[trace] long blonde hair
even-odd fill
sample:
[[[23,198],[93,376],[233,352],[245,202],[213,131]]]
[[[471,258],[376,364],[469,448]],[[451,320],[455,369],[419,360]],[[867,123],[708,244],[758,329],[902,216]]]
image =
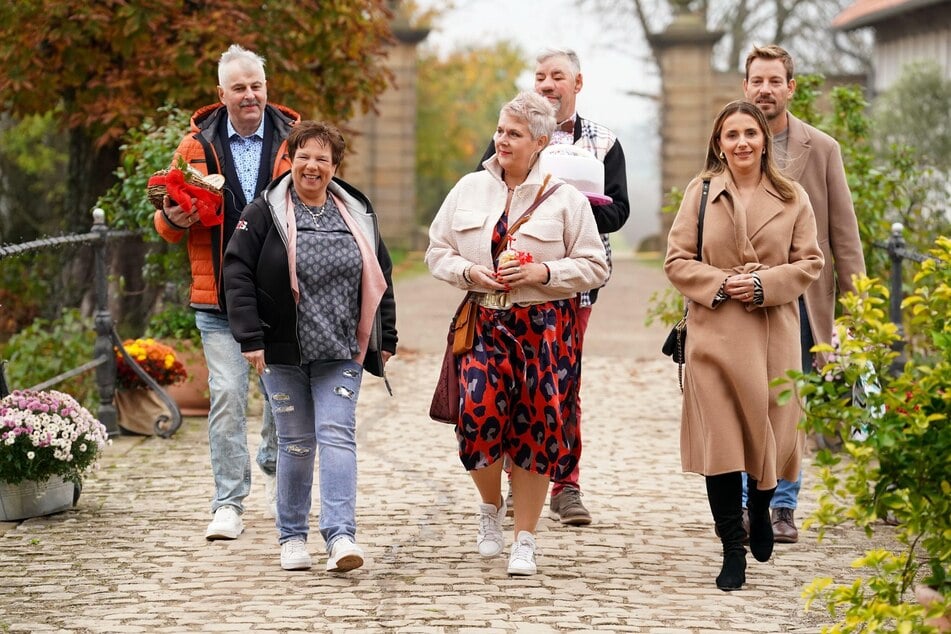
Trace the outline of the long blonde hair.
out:
[[[725,119],[736,113],[748,114],[755,119],[764,137],[764,152],[761,157],[761,170],[763,174],[777,191],[784,201],[794,200],[797,196],[795,188],[791,180],[782,175],[773,158],[773,142],[772,135],[765,116],[754,103],[744,100],[736,100],[723,107],[716,118],[708,146],[704,168],[698,177],[704,179],[724,173],[728,168],[727,161],[719,156],[721,151],[719,140]]]

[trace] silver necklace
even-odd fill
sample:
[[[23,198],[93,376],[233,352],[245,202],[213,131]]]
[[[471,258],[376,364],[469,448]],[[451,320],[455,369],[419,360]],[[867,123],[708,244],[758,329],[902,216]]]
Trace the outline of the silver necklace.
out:
[[[324,204],[320,206],[316,212],[313,209],[310,205],[304,204],[305,208],[312,218],[316,229],[320,226],[319,220],[324,214],[326,210],[329,198]]]

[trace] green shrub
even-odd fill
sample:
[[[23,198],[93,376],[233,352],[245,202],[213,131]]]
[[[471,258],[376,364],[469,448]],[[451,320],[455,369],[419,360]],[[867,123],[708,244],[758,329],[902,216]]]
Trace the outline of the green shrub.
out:
[[[951,238],[939,238],[932,253],[935,259],[924,262],[914,278],[915,291],[901,303],[911,332],[925,334],[927,341],[896,373],[889,373],[898,354],[894,348],[902,337],[898,327],[887,320],[889,290],[881,282],[867,277],[857,280],[857,293],[840,298],[846,313],[835,321],[840,346],[819,345],[814,350],[832,353],[830,362],[818,373],[789,372],[796,394],[805,400],[805,428],[821,434],[841,434],[844,455],[822,450],[816,459],[821,481],[818,511],[805,524],[817,523],[821,529],[850,521],[871,534],[879,521],[887,518],[898,527],[894,530],[902,551],[871,550],[853,564],[855,568],[867,570],[868,576],[840,586],[828,578],[817,578],[806,590],[807,603],[824,602],[831,616],[842,620],[824,632],[934,632],[923,620],[951,609],[951,428],[948,424],[951,381]],[[935,606],[930,613],[912,601],[911,592],[918,581],[934,587],[945,596],[944,604]],[[864,390],[864,407],[853,404],[853,386],[874,376],[880,389]],[[780,398],[791,399],[794,390],[786,390]]]
[[[54,320],[39,318],[9,339],[4,352],[9,362],[5,369],[10,389],[27,389],[93,360],[94,356],[95,333],[92,319],[81,317],[78,309],[63,309],[60,317]],[[92,409],[99,401],[94,371],[88,371],[57,385],[52,388],[69,394],[86,407]]]

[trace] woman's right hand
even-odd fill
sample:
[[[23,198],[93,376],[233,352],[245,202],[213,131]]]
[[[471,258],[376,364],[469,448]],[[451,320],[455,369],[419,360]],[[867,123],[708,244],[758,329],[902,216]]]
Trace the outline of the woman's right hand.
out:
[[[254,368],[258,375],[263,375],[266,366],[265,363],[263,348],[258,350],[243,352],[242,354],[249,364]]]
[[[499,282],[497,278],[496,272],[492,269],[480,264],[474,264],[467,271],[469,278],[474,286],[480,289],[489,289],[495,291],[504,291],[508,290],[505,284]]]

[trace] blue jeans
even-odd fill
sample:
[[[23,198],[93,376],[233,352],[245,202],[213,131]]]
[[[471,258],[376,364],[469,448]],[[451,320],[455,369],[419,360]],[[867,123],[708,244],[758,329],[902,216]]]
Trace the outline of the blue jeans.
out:
[[[239,513],[243,513],[243,501],[250,492],[251,474],[247,437],[247,408],[249,384],[249,367],[231,333],[227,318],[223,316],[195,311],[196,324],[201,334],[204,353],[209,372],[210,409],[208,419],[208,431],[212,470],[215,483],[215,493],[211,508],[212,512],[225,505],[233,506]],[[256,461],[263,472],[274,475],[276,469],[277,440],[269,404],[265,403],[261,431],[261,441]],[[259,382],[259,387],[263,390],[263,383]]]
[[[793,482],[781,479],[779,479],[770,504],[770,508],[786,508],[797,509],[798,497],[802,483],[802,470],[800,470],[798,479]],[[742,473],[742,504],[743,508],[747,508],[747,473]]]
[[[797,509],[798,497],[802,483],[802,470],[800,469],[798,477],[794,483],[780,478],[771,502],[771,508],[782,508]],[[812,371],[814,361],[811,349],[815,344],[803,298],[799,297],[799,304],[801,331],[801,356],[802,372],[807,373]],[[747,508],[747,474],[743,472],[742,487],[742,507]]]
[[[364,368],[353,360],[312,361],[302,366],[284,365],[268,365],[263,376],[271,404],[278,435],[277,485],[277,524],[280,544],[294,537],[308,538],[314,475],[314,463],[318,453],[320,500],[319,528],[329,553],[335,540],[344,536],[354,539],[356,532],[355,512],[357,475],[356,434],[356,409]]]

